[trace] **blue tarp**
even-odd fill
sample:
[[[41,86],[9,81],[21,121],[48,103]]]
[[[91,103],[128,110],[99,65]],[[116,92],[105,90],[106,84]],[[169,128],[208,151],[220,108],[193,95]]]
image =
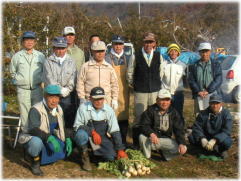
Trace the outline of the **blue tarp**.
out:
[[[183,62],[188,65],[196,63],[200,58],[200,56],[198,52],[184,51],[186,52],[182,52],[178,59],[179,60]],[[167,47],[157,47],[156,50],[158,53],[159,51],[161,55],[162,55],[164,59],[168,59],[169,55],[168,57],[167,51]],[[228,56],[230,55],[225,55],[221,54],[211,53],[211,59],[215,59],[216,60],[221,61],[227,57]]]

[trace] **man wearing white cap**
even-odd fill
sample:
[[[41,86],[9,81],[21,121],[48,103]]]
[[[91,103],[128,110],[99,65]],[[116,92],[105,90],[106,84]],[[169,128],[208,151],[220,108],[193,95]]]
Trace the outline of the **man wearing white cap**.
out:
[[[209,95],[215,92],[219,93],[220,95],[220,87],[222,83],[222,71],[220,63],[210,58],[211,52],[211,44],[207,42],[204,42],[199,44],[198,50],[201,57],[201,58],[198,62],[194,64],[189,67],[189,74],[188,79],[190,87],[192,91],[192,95],[194,100],[194,110],[195,116],[201,110],[205,109],[206,107],[202,108],[200,103],[201,101],[200,100],[208,99]]]
[[[106,46],[104,42],[102,41],[97,41],[92,43],[91,48],[93,55],[89,61],[83,64],[78,75],[76,88],[78,96],[80,100],[80,104],[84,103],[85,101],[89,99],[91,89],[98,86],[99,87],[103,87],[104,90],[106,95],[105,100],[105,102],[109,104],[115,111],[118,107],[118,95],[119,91],[118,80],[114,69],[110,64],[105,61],[105,56]]]
[[[158,92],[158,96],[156,100],[156,103],[148,107],[148,109],[141,115],[140,124],[140,131],[141,135],[139,137],[140,147],[146,157],[149,158],[151,157],[151,150],[159,150],[165,161],[167,161],[180,154],[182,155],[186,153],[187,149],[185,145],[184,132],[184,122],[181,118],[179,114],[171,105],[171,95],[169,91],[165,89],[162,89]],[[174,132],[175,139],[171,137]]]
[[[84,52],[75,44],[76,34],[74,27],[68,26],[66,27],[65,27],[63,31],[63,35],[67,40],[67,46],[68,44],[67,52],[70,56],[75,62],[77,71],[79,71],[81,66],[85,61],[85,59]]]

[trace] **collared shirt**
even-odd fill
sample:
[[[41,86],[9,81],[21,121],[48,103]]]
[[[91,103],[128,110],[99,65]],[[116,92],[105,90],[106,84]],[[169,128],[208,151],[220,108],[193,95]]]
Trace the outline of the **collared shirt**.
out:
[[[78,46],[74,44],[72,47],[68,47],[67,50],[67,52],[70,56],[75,62],[77,71],[79,71],[83,63],[85,63],[85,58],[84,53]]]
[[[73,126],[75,131],[77,131],[80,125],[81,126],[85,126],[87,125],[89,120],[93,120],[98,121],[107,120],[108,126],[108,133],[110,133],[110,134],[114,132],[119,131],[119,128],[117,119],[113,110],[108,104],[104,104],[103,108],[98,110],[95,109],[90,101],[89,101],[82,104],[81,105],[78,110],[76,116],[75,121]]]

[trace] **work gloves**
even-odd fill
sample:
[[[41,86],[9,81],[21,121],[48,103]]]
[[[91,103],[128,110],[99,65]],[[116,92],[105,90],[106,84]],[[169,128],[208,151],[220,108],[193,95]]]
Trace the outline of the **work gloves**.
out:
[[[213,151],[213,148],[216,142],[216,139],[211,139],[209,142],[206,138],[202,138],[201,141],[202,147],[210,151]]]
[[[111,107],[115,110],[119,109],[118,108],[118,101],[116,100],[112,100],[111,103]]]
[[[211,139],[208,143],[206,147],[207,150],[212,151],[213,151],[213,148],[216,142],[216,139]]]
[[[69,95],[69,89],[64,87],[61,88],[61,93],[62,97],[65,97]]]
[[[54,136],[50,135],[47,140],[47,143],[51,143],[53,146],[54,150],[52,151],[56,152],[60,152],[60,144],[59,143]]]
[[[93,142],[95,143],[93,144],[100,145],[102,140],[101,141],[101,136],[94,130],[92,130],[91,133]]]
[[[72,142],[70,138],[66,138],[66,142],[65,140],[66,144],[67,157],[68,156],[72,153]]]
[[[117,153],[117,158],[118,160],[122,158],[128,158],[128,156],[124,150],[118,150]]]
[[[202,138],[201,140],[201,144],[203,148],[207,148],[206,147],[208,143],[208,140],[206,138]]]

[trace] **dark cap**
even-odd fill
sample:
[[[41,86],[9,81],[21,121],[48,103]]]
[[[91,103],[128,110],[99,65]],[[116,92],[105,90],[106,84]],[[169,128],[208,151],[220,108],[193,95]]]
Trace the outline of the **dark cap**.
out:
[[[219,102],[219,103],[223,102],[222,97],[219,95],[215,93],[216,94],[212,94],[210,97],[209,103],[214,102]]]
[[[105,93],[103,88],[99,87],[94,87],[96,88],[91,89],[90,96],[95,99],[104,98],[105,97]]]
[[[36,36],[35,32],[29,31],[27,31],[23,33],[22,38],[22,39],[26,38],[35,39],[36,37]]]
[[[54,48],[55,47],[61,47],[66,48],[67,46],[67,39],[64,37],[55,37],[52,42]]]
[[[124,45],[124,38],[121,36],[117,35],[113,35],[112,38],[112,43],[123,43]]]

